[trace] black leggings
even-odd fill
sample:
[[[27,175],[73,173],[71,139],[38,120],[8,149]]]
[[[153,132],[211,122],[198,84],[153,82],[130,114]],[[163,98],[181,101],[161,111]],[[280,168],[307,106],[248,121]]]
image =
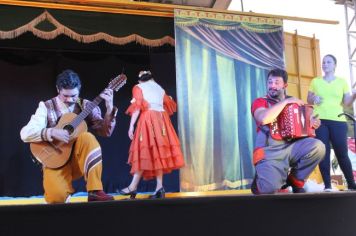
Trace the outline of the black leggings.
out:
[[[319,168],[326,188],[331,188],[330,165],[330,141],[331,143],[336,157],[347,182],[349,188],[354,188],[355,186],[351,162],[348,156],[347,135],[347,123],[339,121],[325,120],[321,119],[321,126],[316,130],[316,134],[317,138],[321,140],[325,144],[326,152],[324,160],[319,163]]]

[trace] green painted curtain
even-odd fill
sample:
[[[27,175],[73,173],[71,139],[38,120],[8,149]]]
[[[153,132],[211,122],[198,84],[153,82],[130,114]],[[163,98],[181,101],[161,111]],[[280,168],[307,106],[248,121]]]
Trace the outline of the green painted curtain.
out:
[[[181,191],[201,191],[227,189],[248,189],[254,174],[254,170],[251,159],[255,132],[255,126],[250,111],[251,102],[257,97],[264,95],[266,91],[266,75],[271,68],[284,68],[283,51],[283,35],[282,20],[278,19],[233,15],[181,10],[176,9],[175,14],[176,65],[179,135],[186,162],[186,166],[180,171],[180,183]]]

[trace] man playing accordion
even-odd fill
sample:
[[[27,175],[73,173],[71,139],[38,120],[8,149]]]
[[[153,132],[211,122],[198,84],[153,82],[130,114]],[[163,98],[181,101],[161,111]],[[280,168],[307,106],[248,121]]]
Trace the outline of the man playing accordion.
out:
[[[312,137],[284,138],[281,134],[280,126],[277,121],[283,110],[291,104],[296,105],[303,106],[304,102],[294,97],[287,96],[286,91],[288,76],[285,70],[279,69],[273,69],[268,73],[267,80],[267,95],[254,100],[251,107],[251,112],[255,120],[257,127],[257,133],[253,157],[253,161],[256,173],[250,190],[255,194],[267,194],[279,192],[284,192],[287,187],[291,186],[294,193],[304,193],[304,181],[324,157],[325,153],[325,147],[322,142]],[[311,128],[316,129],[320,126],[320,120],[310,114],[307,118]]]

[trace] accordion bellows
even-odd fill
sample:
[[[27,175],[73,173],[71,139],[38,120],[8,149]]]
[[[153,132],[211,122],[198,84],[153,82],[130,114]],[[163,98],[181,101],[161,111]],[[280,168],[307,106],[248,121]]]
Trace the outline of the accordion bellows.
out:
[[[278,132],[283,139],[293,139],[307,137],[315,137],[315,130],[312,126],[311,122],[311,118],[313,114],[313,105],[304,105],[300,106],[296,103],[292,103],[285,106],[285,107],[277,118]],[[271,132],[273,138],[273,133],[276,132]]]

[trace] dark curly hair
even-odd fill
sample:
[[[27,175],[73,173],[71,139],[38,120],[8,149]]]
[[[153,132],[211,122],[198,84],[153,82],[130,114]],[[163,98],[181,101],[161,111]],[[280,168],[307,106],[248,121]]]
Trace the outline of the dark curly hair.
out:
[[[286,83],[288,82],[288,76],[287,72],[283,69],[275,68],[277,69],[274,69],[270,70],[267,76],[267,78],[271,77],[269,76],[282,77],[285,84]]]
[[[68,69],[66,70],[65,70],[57,76],[56,85],[58,90],[65,89],[71,89],[78,88],[79,91],[81,87],[81,82],[79,77],[78,74],[73,71],[69,69]]]

